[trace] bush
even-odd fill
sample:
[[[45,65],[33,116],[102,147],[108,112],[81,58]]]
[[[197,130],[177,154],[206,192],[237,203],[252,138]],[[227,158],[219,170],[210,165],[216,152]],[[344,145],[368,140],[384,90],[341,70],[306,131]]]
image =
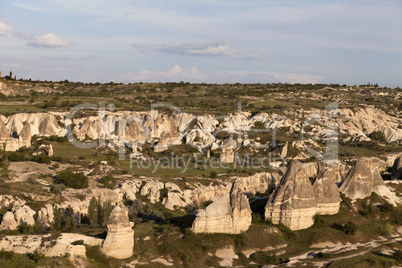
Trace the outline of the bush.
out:
[[[19,152],[9,152],[7,155],[8,160],[11,162],[15,162],[26,161],[30,159],[24,155],[26,154]]]
[[[35,251],[32,253],[28,254],[28,257],[33,260],[37,263],[39,263],[40,260],[44,259],[45,255],[41,253],[36,250],[37,251]]]
[[[373,214],[374,212],[373,206],[370,204],[367,203],[362,205],[362,210],[359,211],[360,214],[366,217],[367,217]]]
[[[163,199],[163,198],[167,198],[167,197],[169,190],[168,188],[162,188],[164,189],[160,189],[160,201],[164,200]]]
[[[70,243],[73,245],[84,245],[84,243],[85,245],[84,240],[77,240]]]
[[[61,193],[65,188],[64,184],[55,184],[51,189],[52,192],[56,194],[61,194]]]
[[[88,187],[88,178],[82,173],[75,173],[70,170],[65,170],[58,173],[58,178],[59,182],[64,184],[66,187],[70,187],[76,189],[83,189]]]
[[[394,254],[393,252],[393,257],[400,263],[402,263],[402,251],[400,250],[395,250]]]
[[[47,155],[36,155],[38,156],[33,156],[31,159],[31,161],[39,163],[43,163],[50,164],[51,162],[51,157]]]
[[[101,178],[101,182],[104,186],[105,187],[111,189],[113,189],[116,183],[116,179],[110,174]]]
[[[14,252],[10,251],[5,251],[3,248],[0,252],[0,259],[4,259],[2,258],[9,260],[11,260],[13,258],[14,254]]]
[[[217,178],[217,172],[215,171],[211,171],[210,174],[210,178],[214,178],[212,179]]]
[[[317,258],[324,259],[329,258],[330,255],[327,253],[322,252],[318,252],[315,256]]]
[[[345,234],[350,235],[354,235],[356,233],[357,229],[357,228],[356,224],[350,221],[347,222],[347,223],[342,226],[342,230]]]
[[[271,264],[276,265],[281,263],[281,261],[278,256],[274,254],[272,255],[269,254],[265,252],[257,252],[250,255],[250,260],[258,264],[259,265],[264,265]]]
[[[373,140],[377,140],[382,142],[386,142],[386,138],[384,134],[380,131],[374,131],[369,134],[369,138]]]
[[[254,123],[254,127],[257,129],[265,129],[265,124],[261,121],[257,121]]]
[[[394,210],[394,206],[391,204],[387,202],[386,202],[380,206],[380,211],[384,213],[389,212],[395,211]]]

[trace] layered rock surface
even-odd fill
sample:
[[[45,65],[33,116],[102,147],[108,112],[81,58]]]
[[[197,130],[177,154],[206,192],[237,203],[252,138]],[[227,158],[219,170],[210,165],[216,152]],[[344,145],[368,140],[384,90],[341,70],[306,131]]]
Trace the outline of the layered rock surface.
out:
[[[369,158],[365,157],[357,160],[354,166],[350,170],[340,186],[340,191],[353,200],[356,199],[362,199],[369,196],[381,186],[385,186],[384,182],[381,176],[380,171],[385,165],[379,159],[373,158]]]
[[[248,229],[251,224],[251,210],[246,196],[242,193],[241,189],[237,189],[233,187],[230,193],[219,198],[203,210],[199,211],[193,223],[192,228],[193,232],[198,233],[222,233],[237,234]]]
[[[313,223],[313,217],[317,211],[317,202],[314,190],[309,178],[309,174],[303,169],[303,165],[299,162],[293,162],[282,179],[279,185],[271,195],[265,208],[265,218],[270,220],[275,224],[282,223],[291,229],[294,230],[304,229],[310,227]]]

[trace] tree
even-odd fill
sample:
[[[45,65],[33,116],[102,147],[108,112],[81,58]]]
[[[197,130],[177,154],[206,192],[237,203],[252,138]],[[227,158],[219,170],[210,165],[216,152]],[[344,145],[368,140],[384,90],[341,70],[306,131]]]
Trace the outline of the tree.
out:
[[[94,197],[92,197],[89,204],[88,210],[88,214],[89,224],[92,226],[97,225],[98,223],[98,203],[97,199]]]
[[[54,211],[54,219],[53,226],[52,226],[54,230],[61,230],[62,228],[62,223],[64,214],[64,210],[61,208],[55,208]]]

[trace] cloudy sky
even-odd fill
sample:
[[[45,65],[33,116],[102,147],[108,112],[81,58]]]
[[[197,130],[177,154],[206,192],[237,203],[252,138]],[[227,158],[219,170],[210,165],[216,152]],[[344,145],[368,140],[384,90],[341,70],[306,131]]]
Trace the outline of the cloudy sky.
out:
[[[218,1],[204,0],[37,0],[0,0],[0,70],[4,73],[11,71],[19,77],[45,80],[64,80],[90,82],[159,82],[176,81],[218,83],[266,83],[270,82],[364,84],[371,82],[390,87],[402,86],[402,0],[275,0],[222,0]]]

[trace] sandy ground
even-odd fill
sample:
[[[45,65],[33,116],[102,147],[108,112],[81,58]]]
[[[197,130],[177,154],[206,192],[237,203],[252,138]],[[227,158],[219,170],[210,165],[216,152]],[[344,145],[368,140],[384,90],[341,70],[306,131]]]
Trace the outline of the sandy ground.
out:
[[[222,259],[222,261],[219,261],[220,266],[228,267],[233,265],[233,259],[237,259],[238,257],[235,253],[232,245],[227,247],[216,250],[215,256],[216,256]]]
[[[74,166],[70,164],[59,164],[59,168],[55,170],[51,166],[57,162],[53,162],[50,164],[44,164],[28,161],[23,162],[11,162],[8,169],[10,172],[10,176],[13,182],[25,181],[30,178],[31,175],[45,174],[54,175],[58,172]]]

